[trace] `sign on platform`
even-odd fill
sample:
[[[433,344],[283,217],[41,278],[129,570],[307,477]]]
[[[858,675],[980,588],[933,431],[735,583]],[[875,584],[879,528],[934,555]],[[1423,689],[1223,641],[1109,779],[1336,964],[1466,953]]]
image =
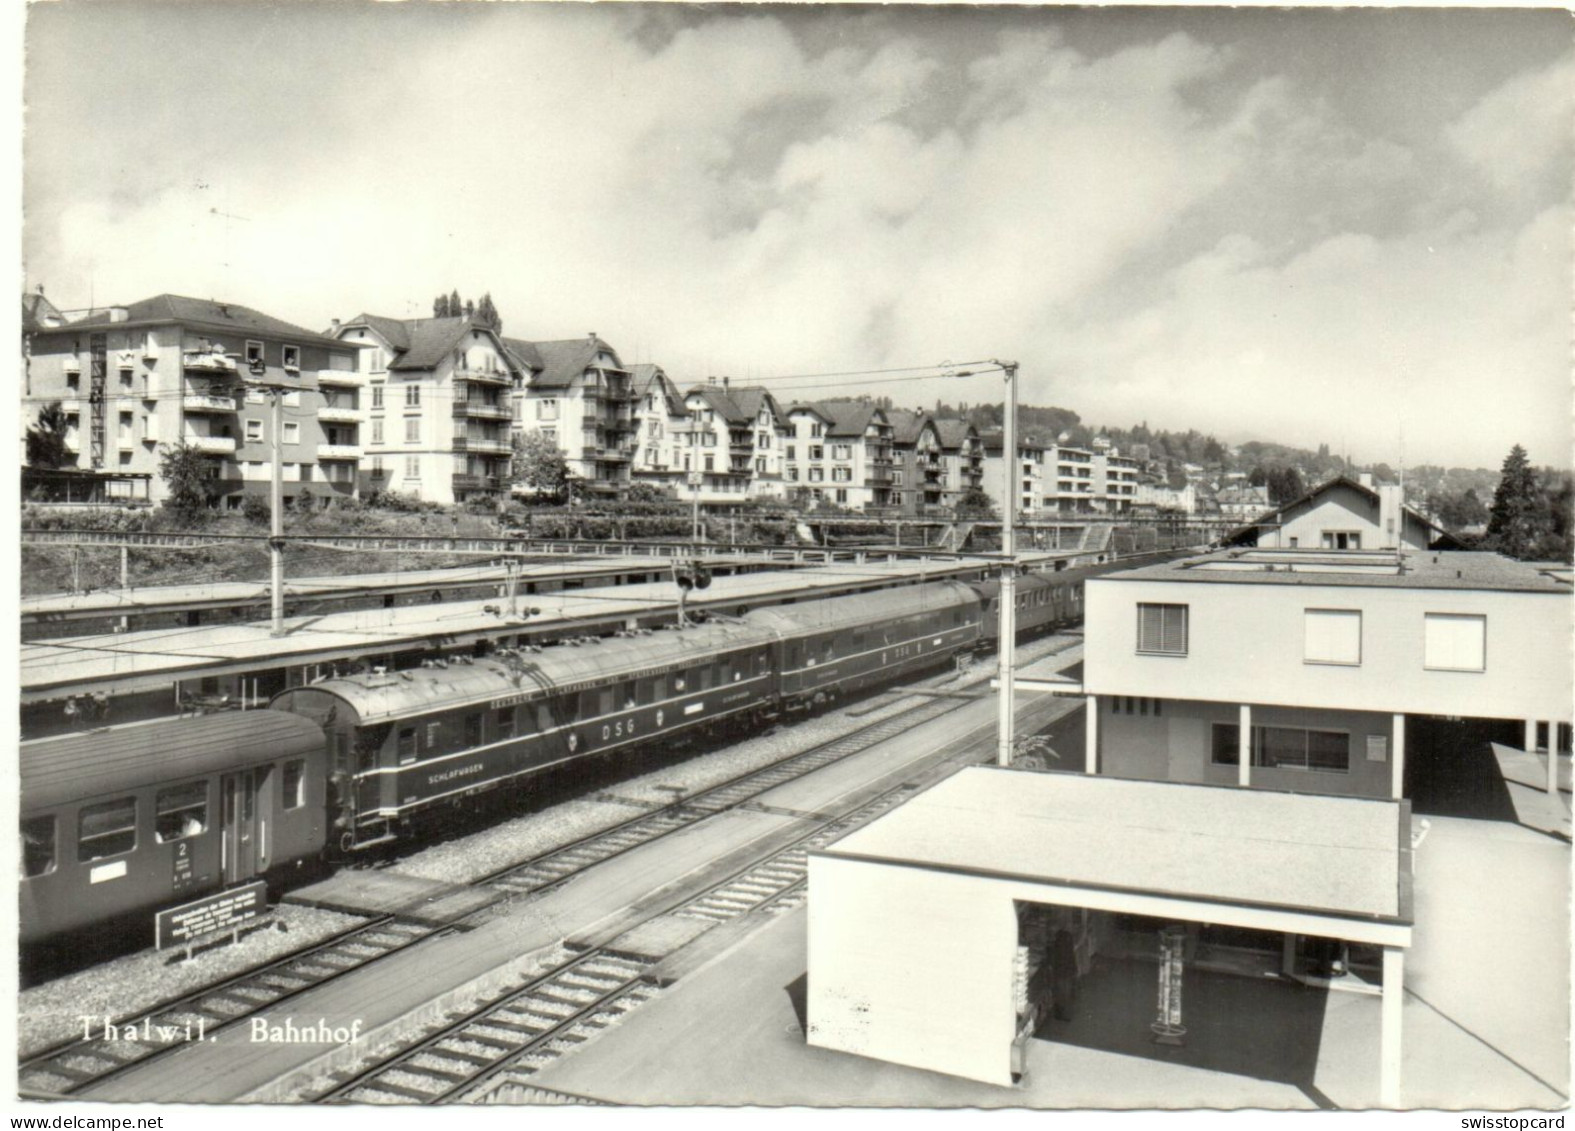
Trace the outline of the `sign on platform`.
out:
[[[220,892],[156,914],[156,948],[161,950],[171,946],[188,945],[206,935],[238,928],[261,915],[266,908],[266,883],[260,880]]]

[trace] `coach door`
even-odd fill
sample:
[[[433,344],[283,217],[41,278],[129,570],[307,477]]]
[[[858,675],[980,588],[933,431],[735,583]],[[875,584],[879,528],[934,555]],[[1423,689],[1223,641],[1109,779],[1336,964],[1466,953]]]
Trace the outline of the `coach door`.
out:
[[[222,832],[222,870],[225,884],[246,880],[268,870],[269,837],[266,786],[271,767],[259,767],[221,776]]]

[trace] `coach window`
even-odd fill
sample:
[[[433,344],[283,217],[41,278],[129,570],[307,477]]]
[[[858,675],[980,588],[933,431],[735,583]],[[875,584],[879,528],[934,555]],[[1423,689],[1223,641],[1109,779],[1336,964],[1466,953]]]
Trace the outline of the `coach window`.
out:
[[[687,679],[682,673],[675,673],[673,677],[673,690],[680,693],[686,690],[687,684]]]
[[[551,730],[555,725],[550,704],[544,702],[537,705],[537,715],[538,731],[545,732]]]
[[[284,810],[293,810],[302,807],[305,801],[305,759],[294,759],[284,763],[281,788],[281,803]]]
[[[515,736],[516,724],[516,708],[511,707],[497,709],[495,717],[497,734],[500,740],[509,739]]]
[[[601,689],[598,694],[599,708],[597,715],[607,715],[612,713],[616,708],[618,701],[616,687],[608,686]]]
[[[158,842],[163,843],[198,835],[207,830],[207,784],[204,780],[159,790],[155,799],[155,837]]]
[[[83,807],[79,814],[79,833],[78,860],[84,862],[131,852],[136,846],[136,800],[130,797]]]
[[[425,744],[424,748],[428,752],[434,752],[440,749],[441,721],[431,721],[426,726]]]
[[[399,728],[398,739],[398,757],[401,765],[414,761],[417,755],[416,738],[416,729],[413,725]]]
[[[24,878],[43,875],[53,871],[56,865],[55,837],[56,825],[54,815],[23,819],[21,823],[21,840],[22,874]]]
[[[472,712],[465,717],[465,744],[467,748],[482,745],[482,714],[478,712]]]
[[[622,709],[627,710],[637,706],[636,694],[636,685],[634,681],[627,681],[619,686],[618,698],[622,703]]]

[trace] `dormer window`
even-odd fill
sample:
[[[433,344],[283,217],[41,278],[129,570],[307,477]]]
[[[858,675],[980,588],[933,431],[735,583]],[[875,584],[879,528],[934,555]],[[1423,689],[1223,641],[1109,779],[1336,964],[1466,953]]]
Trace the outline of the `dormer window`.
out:
[[[285,344],[282,348],[282,365],[288,371],[300,371],[300,347]]]

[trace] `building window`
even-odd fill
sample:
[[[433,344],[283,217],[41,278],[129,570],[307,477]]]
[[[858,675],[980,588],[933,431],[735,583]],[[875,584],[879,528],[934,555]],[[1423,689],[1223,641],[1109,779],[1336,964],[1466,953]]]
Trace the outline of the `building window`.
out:
[[[757,458],[755,462],[755,468],[756,474],[763,475],[766,473],[766,460],[763,458]]]
[[[846,504],[848,501],[848,490],[845,488],[838,488],[835,492],[835,501],[839,504]]]
[[[791,444],[786,446],[786,460],[791,461],[796,459],[796,446]]]
[[[1358,610],[1306,609],[1305,614],[1305,636],[1304,659],[1306,663],[1344,665],[1359,665],[1361,661],[1361,636],[1362,614]]]
[[[537,402],[537,411],[536,418],[541,421],[554,421],[558,419],[558,404],[556,399],[544,399]]]
[[[419,417],[413,417],[405,419],[405,442],[410,443],[416,443],[420,441],[420,427],[421,421]]]
[[[418,407],[420,404],[420,388],[419,384],[412,383],[405,386],[405,403],[407,407]]]
[[[405,478],[410,479],[416,479],[420,477],[420,473],[419,456],[406,456],[405,465]]]
[[[816,467],[810,467],[808,470],[808,482],[824,482],[824,472],[822,468]]]
[[[848,460],[852,458],[851,446],[844,444],[833,445],[833,458],[839,460]]]
[[[1188,652],[1188,606],[1177,604],[1159,604],[1139,603],[1138,608],[1137,652],[1142,653],[1185,656]]]
[[[384,386],[381,384],[374,384],[371,389],[372,398],[371,407],[374,409],[382,409],[384,406]]]
[[[1348,773],[1350,758],[1350,736],[1346,732],[1275,726],[1253,726],[1252,731],[1252,765],[1259,768],[1334,773]],[[1238,765],[1240,756],[1239,725],[1218,723],[1212,726],[1212,762],[1217,765]]]
[[[1424,668],[1431,670],[1465,671],[1480,672],[1485,670],[1485,643],[1486,617],[1481,615],[1425,613]]]
[[[1357,531],[1323,531],[1322,536],[1322,548],[1326,549],[1347,550],[1361,550],[1361,534]]]
[[[819,423],[813,423],[811,426],[811,438],[821,438],[823,435],[823,425]],[[817,456],[812,456],[812,458],[820,458]]]
[[[283,443],[288,444],[298,444],[300,437],[300,427],[298,422],[285,422],[283,425]]]
[[[245,438],[247,442],[262,442],[265,437],[263,420],[246,420],[245,425]]]
[[[709,472],[714,470],[714,456],[710,454],[706,454],[704,457],[704,470]]]
[[[299,390],[293,390],[282,393],[282,402],[284,406],[291,407],[300,407],[301,403],[301,394]]]
[[[78,861],[86,862],[123,854],[134,850],[136,842],[136,800],[130,797],[83,807],[79,812],[79,828]]]
[[[832,469],[832,480],[835,482],[851,482],[851,469],[844,467],[836,467]]]
[[[245,360],[249,365],[255,362],[261,362],[264,358],[264,347],[262,342],[249,340],[245,344]]]
[[[824,457],[824,447],[820,445],[811,445],[809,448],[809,460],[822,460]]]
[[[287,370],[298,371],[300,367],[300,347],[291,345],[283,345],[282,350],[283,367]]]
[[[382,419],[375,419],[371,421],[371,444],[384,444],[384,423]]]
[[[761,432],[757,434],[757,447],[764,450],[770,446],[770,434],[765,432]]]

